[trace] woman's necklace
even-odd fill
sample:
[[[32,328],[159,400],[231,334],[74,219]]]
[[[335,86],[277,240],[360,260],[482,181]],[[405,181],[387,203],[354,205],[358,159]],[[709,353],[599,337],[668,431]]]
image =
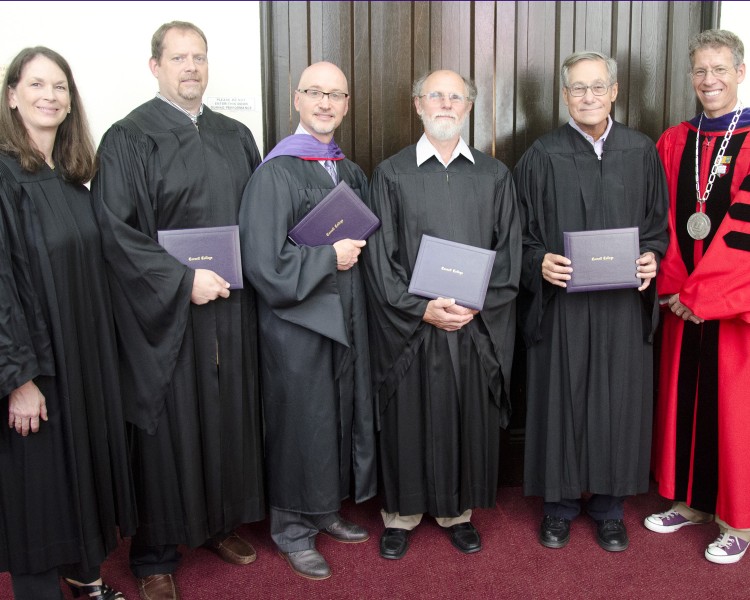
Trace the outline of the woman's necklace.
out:
[[[707,237],[711,228],[711,221],[704,211],[704,207],[712,188],[718,169],[730,140],[735,129],[743,109],[740,103],[725,134],[711,170],[704,194],[700,195],[699,166],[700,129],[704,112],[701,113],[696,134],[695,161],[695,171],[696,197],[699,204],[698,210],[687,220],[687,229],[690,236],[696,240],[701,240]]]

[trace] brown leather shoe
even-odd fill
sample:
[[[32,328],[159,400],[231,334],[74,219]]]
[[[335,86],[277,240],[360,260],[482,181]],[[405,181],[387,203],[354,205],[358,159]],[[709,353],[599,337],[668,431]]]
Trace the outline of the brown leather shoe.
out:
[[[159,574],[137,579],[139,593],[141,600],[180,600],[180,595],[175,580],[171,574]]]
[[[248,564],[256,560],[257,556],[256,552],[250,543],[241,538],[234,531],[221,541],[211,538],[203,545],[217,554],[225,561],[231,564],[240,565]]]

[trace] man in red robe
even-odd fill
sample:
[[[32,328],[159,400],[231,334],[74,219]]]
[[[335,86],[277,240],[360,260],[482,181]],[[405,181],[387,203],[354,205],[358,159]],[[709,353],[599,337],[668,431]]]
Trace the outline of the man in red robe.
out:
[[[738,86],[745,78],[744,45],[734,33],[710,29],[695,36],[690,44],[691,80],[704,110],[696,117],[664,132],[657,146],[664,164],[670,193],[670,245],[661,265],[657,282],[664,308],[661,371],[652,465],[661,495],[676,501],[670,510],[645,518],[645,526],[654,532],[671,533],[685,526],[717,521],[720,535],[705,549],[705,557],[713,563],[726,564],[739,561],[750,544],[750,472],[745,463],[746,435],[750,428],[750,409],[746,389],[750,368],[750,135],[750,109],[743,109],[738,99]]]

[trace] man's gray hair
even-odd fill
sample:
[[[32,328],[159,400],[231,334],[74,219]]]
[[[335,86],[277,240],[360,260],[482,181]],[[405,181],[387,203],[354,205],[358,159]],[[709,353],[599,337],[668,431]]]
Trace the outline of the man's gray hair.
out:
[[[429,76],[436,72],[445,69],[438,69],[426,73],[414,81],[412,89],[412,97],[417,97],[421,96],[424,83]],[[468,101],[473,103],[477,96],[477,88],[473,81],[459,74],[464,83],[466,92],[465,96]]]
[[[560,82],[562,87],[569,88],[569,82],[568,78],[570,69],[578,62],[585,60],[601,61],[605,63],[608,73],[608,84],[611,86],[617,82],[617,66],[616,61],[612,58],[599,52],[591,51],[581,51],[569,55],[564,61],[561,67],[560,74]]]
[[[744,44],[738,36],[730,31],[718,29],[709,29],[694,35],[689,42],[689,57],[692,66],[695,53],[699,50],[706,48],[718,49],[722,47],[728,47],[732,53],[735,70],[744,62]]]

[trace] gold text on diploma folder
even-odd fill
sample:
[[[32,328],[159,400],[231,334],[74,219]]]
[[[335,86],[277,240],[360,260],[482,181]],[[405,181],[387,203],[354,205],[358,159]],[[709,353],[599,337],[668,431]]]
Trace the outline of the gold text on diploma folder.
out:
[[[336,223],[334,225],[326,234],[327,237],[331,235],[338,227],[344,223],[344,222],[343,218]]]

